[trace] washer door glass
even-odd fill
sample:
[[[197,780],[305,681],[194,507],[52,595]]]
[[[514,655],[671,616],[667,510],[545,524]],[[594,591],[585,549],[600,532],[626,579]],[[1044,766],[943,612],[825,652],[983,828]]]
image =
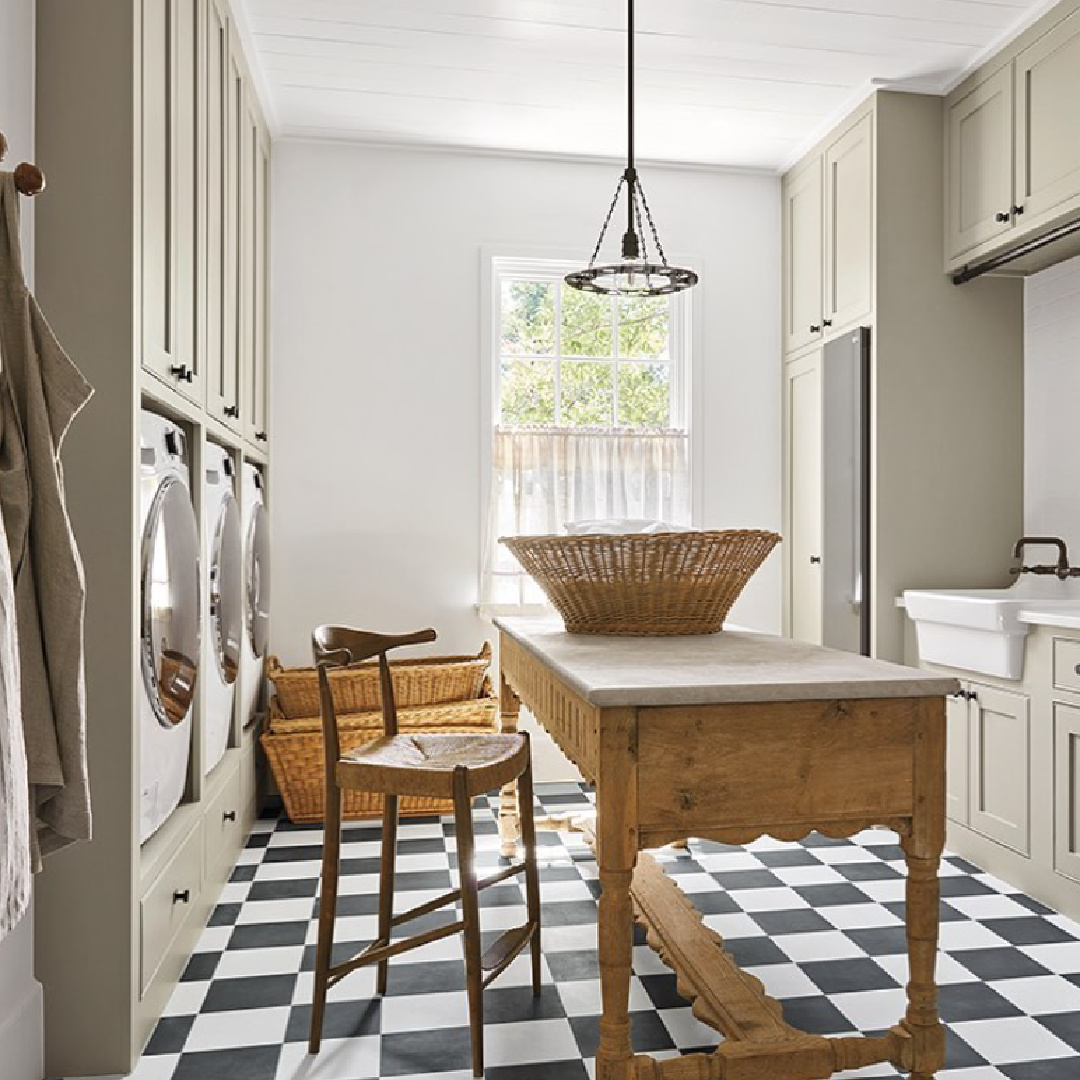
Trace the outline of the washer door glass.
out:
[[[210,568],[210,611],[214,637],[215,652],[220,673],[226,683],[231,684],[236,680],[239,666],[241,635],[243,631],[243,604],[240,594],[240,576],[242,572],[242,535],[239,509],[235,499],[230,493],[223,503],[215,534],[212,564]]]
[[[256,657],[261,657],[265,654],[268,644],[269,614],[269,537],[268,516],[263,504],[256,504],[253,511],[248,538],[247,616],[250,645]]]
[[[178,726],[187,716],[193,700],[197,676],[200,641],[199,612],[199,536],[195,516],[186,485],[175,476],[164,480],[155,495],[147,521],[143,540],[142,563],[142,666],[148,695],[158,720],[165,727]]]

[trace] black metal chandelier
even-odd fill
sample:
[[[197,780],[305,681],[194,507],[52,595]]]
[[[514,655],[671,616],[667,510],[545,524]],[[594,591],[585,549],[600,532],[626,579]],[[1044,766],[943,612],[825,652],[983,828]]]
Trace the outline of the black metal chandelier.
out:
[[[627,165],[619,181],[587,268],[566,275],[565,282],[576,289],[608,295],[639,296],[665,295],[693,287],[699,280],[694,270],[669,265],[635,167],[635,97],[634,24],[635,0],[628,0],[628,146]],[[625,188],[627,205],[627,229],[622,240],[622,260],[616,263],[595,265],[605,236]],[[655,257],[650,258],[644,224],[648,225],[655,251]]]

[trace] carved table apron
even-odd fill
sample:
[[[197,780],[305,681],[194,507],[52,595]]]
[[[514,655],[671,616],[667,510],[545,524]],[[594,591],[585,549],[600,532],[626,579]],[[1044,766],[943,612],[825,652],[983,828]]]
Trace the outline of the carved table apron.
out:
[[[938,864],[944,841],[944,695],[956,688],[952,679],[763,635],[723,634],[706,639],[593,639],[572,637],[534,620],[499,620],[503,726],[514,729],[523,702],[596,789],[596,851],[602,892],[597,915],[603,1010],[596,1080],[809,1080],[884,1061],[926,1080],[944,1065],[944,1032],[936,1008],[935,966],[938,930]],[[873,824],[897,831],[907,860],[906,925],[910,971],[907,1012],[885,1036],[871,1038],[814,1036],[791,1028],[758,979],[741,971],[685,895],[645,850],[693,836],[741,845],[763,835],[794,841],[815,830],[836,838],[852,836]],[[694,1015],[725,1036],[715,1051],[660,1061],[632,1050],[628,1008],[634,919],[646,929],[648,942],[675,971],[680,992],[692,1002]],[[631,666],[640,675],[642,649],[672,672],[626,685]],[[503,842],[512,845],[517,804],[505,791],[500,816]],[[681,641],[691,656],[676,663]],[[580,650],[584,672],[573,667]]]

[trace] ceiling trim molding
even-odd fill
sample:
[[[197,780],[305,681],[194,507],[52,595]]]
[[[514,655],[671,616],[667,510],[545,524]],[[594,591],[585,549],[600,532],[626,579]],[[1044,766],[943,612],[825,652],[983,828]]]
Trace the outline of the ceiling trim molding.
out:
[[[271,139],[280,137],[282,129],[271,85],[262,62],[262,56],[256,44],[248,13],[246,0],[230,0],[230,7],[234,23],[255,87]]]
[[[370,134],[349,129],[321,129],[317,131],[282,131],[275,140],[282,143],[307,143],[358,146],[362,148],[391,150],[537,161],[543,161],[625,167],[625,158],[615,156],[574,154],[551,151],[534,151],[488,146],[437,142]],[[780,170],[770,167],[724,165],[705,162],[688,162],[639,158],[637,164],[642,168],[681,171],[707,172],[712,174],[775,178],[781,174]]]

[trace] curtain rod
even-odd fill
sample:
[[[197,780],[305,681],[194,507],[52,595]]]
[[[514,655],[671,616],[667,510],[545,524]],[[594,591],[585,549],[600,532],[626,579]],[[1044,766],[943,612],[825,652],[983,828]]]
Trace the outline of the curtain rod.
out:
[[[23,161],[14,169],[14,177],[16,189],[22,194],[28,197],[33,197],[41,193],[46,188],[46,181],[43,172],[37,165]],[[0,163],[7,156],[8,142],[4,134],[0,131]]]

